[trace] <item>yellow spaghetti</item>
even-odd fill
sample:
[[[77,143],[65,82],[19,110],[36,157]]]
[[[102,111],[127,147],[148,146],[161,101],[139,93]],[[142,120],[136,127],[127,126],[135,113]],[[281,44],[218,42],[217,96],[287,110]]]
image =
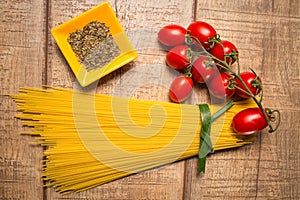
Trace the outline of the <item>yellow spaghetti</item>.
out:
[[[16,117],[22,120],[23,124],[34,128],[29,134],[37,137],[40,144],[47,147],[44,153],[43,177],[48,186],[52,186],[61,192],[82,191],[126,176],[135,173],[198,155],[199,151],[199,134],[201,127],[200,112],[197,105],[177,104],[166,102],[161,102],[109,96],[105,95],[88,93],[58,88],[47,89],[21,88],[18,95],[11,95],[18,105],[19,113]],[[252,142],[255,136],[239,136],[234,133],[230,126],[233,116],[243,109],[257,106],[252,100],[238,102],[222,117],[212,123],[211,138],[214,150],[238,147]],[[212,113],[219,109],[218,105],[210,107]]]

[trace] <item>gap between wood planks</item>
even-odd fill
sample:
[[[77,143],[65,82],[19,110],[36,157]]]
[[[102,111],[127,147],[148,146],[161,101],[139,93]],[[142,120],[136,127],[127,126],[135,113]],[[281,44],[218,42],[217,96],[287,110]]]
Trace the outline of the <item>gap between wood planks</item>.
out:
[[[49,42],[49,36],[50,32],[49,30],[50,10],[50,0],[46,0],[45,7],[46,5],[45,12],[46,10],[45,17],[45,57],[44,70],[42,74],[42,84],[44,85],[48,85],[48,60],[49,46],[48,48]],[[48,198],[47,192],[47,188],[44,187],[42,191],[43,191],[42,198],[43,196],[43,200],[47,200]],[[43,147],[43,151],[45,151],[47,148],[48,147]],[[45,180],[43,180],[43,184],[45,184]]]

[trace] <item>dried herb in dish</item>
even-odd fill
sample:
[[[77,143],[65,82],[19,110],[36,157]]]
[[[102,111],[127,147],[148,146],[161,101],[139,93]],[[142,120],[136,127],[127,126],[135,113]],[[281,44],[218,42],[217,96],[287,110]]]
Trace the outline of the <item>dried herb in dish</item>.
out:
[[[117,56],[120,54],[120,50],[114,41],[112,36],[110,33],[109,27],[104,23],[96,21],[92,21],[85,26],[81,29],[71,33],[67,40],[81,63],[86,67],[87,71],[93,70],[104,66],[113,60]]]

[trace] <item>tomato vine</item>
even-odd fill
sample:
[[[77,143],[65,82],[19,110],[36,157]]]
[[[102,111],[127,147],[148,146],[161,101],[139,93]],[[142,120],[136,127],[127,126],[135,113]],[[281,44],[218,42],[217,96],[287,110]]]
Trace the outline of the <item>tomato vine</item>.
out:
[[[229,41],[220,39],[222,38],[211,25],[205,22],[199,21],[191,23],[186,30],[182,27],[178,25],[168,25],[162,28],[158,34],[158,39],[162,44],[172,48],[167,54],[166,58],[166,62],[168,66],[176,70],[179,70],[185,74],[180,76],[172,82],[170,90],[170,98],[173,102],[180,103],[186,100],[190,95],[194,86],[193,80],[198,83],[206,83],[211,95],[217,98],[224,98],[227,100],[235,94],[243,98],[252,98],[257,105],[257,108],[249,108],[241,111],[235,115],[232,121],[232,128],[237,134],[246,135],[251,135],[269,126],[269,133],[276,131],[280,124],[281,118],[279,110],[273,110],[269,108],[265,108],[262,104],[264,91],[261,80],[254,70],[250,68],[250,72],[241,72],[241,68],[239,60],[239,52],[236,46]],[[207,153],[213,151],[209,135],[210,131],[211,123],[234,105],[232,100],[211,116],[207,104],[199,104],[202,121],[202,127],[200,133],[200,141],[199,158],[198,173],[205,171],[205,162]],[[237,73],[233,69],[232,65],[237,65]],[[261,93],[260,98],[255,96]],[[276,122],[275,126],[272,125]]]
[[[252,92],[240,75],[241,74],[240,69],[240,64],[238,56],[238,52],[232,52],[229,54],[224,54],[225,59],[222,60],[211,54],[207,49],[203,48],[202,47],[201,51],[194,51],[190,48],[190,54],[196,57],[204,56],[208,56],[212,58],[213,60],[218,61],[214,63],[222,69],[223,69],[238,79],[246,90],[247,91],[243,91],[252,98],[255,102],[262,112],[265,119],[269,127],[269,132],[271,133],[277,130],[279,126],[281,121],[281,117],[280,112],[279,110],[271,110],[270,108],[266,108],[266,110],[268,110],[267,114],[263,111],[265,110],[262,104],[263,96],[263,88],[261,88],[262,94],[259,100]],[[224,51],[224,47],[221,42],[221,38],[219,34],[216,34],[214,38],[209,39],[208,43],[210,44],[210,48],[212,48],[217,44],[221,45]],[[190,46],[188,45],[194,44],[190,41],[196,41],[201,46],[201,42],[195,37],[191,35],[187,32],[186,37],[186,45]],[[237,66],[238,72],[236,72],[232,69],[231,65],[234,59],[237,63]],[[277,117],[273,114],[276,113],[278,118],[277,121],[275,128],[272,126],[271,122],[275,122]],[[235,85],[234,87],[239,90],[244,90]],[[251,71],[258,77],[254,70],[250,68]],[[226,57],[230,59],[229,64],[226,60]]]

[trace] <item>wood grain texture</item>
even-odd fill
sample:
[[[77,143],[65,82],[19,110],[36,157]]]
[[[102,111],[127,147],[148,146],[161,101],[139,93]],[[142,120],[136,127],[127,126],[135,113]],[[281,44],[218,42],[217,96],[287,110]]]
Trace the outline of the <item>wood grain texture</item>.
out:
[[[45,19],[44,11],[45,5],[40,1],[32,0],[23,2],[14,0],[12,1],[1,1],[0,16],[0,89],[1,90],[0,103],[0,199],[43,199],[43,188],[40,173],[40,156],[42,153],[42,148],[37,145],[29,145],[30,142],[34,142],[34,138],[27,136],[21,136],[19,133],[22,129],[21,123],[14,118],[16,106],[12,100],[8,97],[2,95],[16,93],[20,86],[29,86],[40,87],[42,84],[43,71],[45,55],[44,49],[45,45],[45,37],[44,33]]]
[[[18,132],[23,129],[19,121],[13,118],[16,106],[7,96],[0,96],[0,199],[28,199],[32,200],[85,199],[183,199],[187,200],[206,199],[300,199],[300,162],[299,151],[300,109],[299,105],[300,93],[299,57],[300,41],[300,0],[233,0],[229,1],[219,0],[180,0],[170,1],[150,0],[109,0],[120,22],[139,55],[137,60],[104,77],[84,90],[104,94],[162,101],[168,101],[168,88],[171,82],[178,74],[166,67],[164,59],[166,52],[158,43],[156,36],[158,31],[162,26],[172,23],[186,26],[195,19],[205,21],[214,26],[223,39],[231,40],[240,50],[240,61],[243,71],[251,67],[262,77],[265,90],[264,106],[281,109],[283,123],[275,134],[270,134],[264,129],[253,144],[240,148],[217,152],[208,156],[206,174],[196,176],[197,159],[193,158],[127,177],[81,193],[62,195],[49,188],[42,188],[40,164],[42,151],[41,147],[28,144],[35,140],[27,136],[20,136]],[[99,4],[102,0],[82,0],[74,1],[52,0],[42,1],[32,0],[22,1],[18,0],[8,1],[3,0],[0,6],[0,74],[1,94],[16,93],[19,87],[24,86],[40,87],[44,84],[55,86],[80,89],[71,70],[50,34],[50,29],[66,21]],[[192,97],[187,103],[209,102],[211,100],[204,85],[196,85]]]
[[[139,54],[139,58],[133,63],[129,64],[118,70],[100,79],[98,83],[94,83],[85,90],[89,90],[104,94],[132,97],[143,99],[150,99],[164,101],[168,101],[167,88],[175,74],[167,68],[164,63],[164,52],[158,44],[156,36],[159,28],[166,24],[173,23],[183,23],[187,24],[192,20],[193,6],[193,1],[180,1],[164,2],[158,0],[154,1],[109,1],[115,10],[117,16],[133,45]],[[184,162],[182,162],[134,175],[130,176],[79,194],[61,195],[55,192],[51,189],[47,190],[47,199],[181,199],[184,188]],[[62,55],[57,48],[54,41],[51,38],[49,41],[48,84],[56,86],[67,87],[74,87],[78,88],[73,75],[71,75],[70,70]],[[70,2],[62,1],[51,1],[49,13],[50,27],[53,27],[100,3],[93,1]]]

